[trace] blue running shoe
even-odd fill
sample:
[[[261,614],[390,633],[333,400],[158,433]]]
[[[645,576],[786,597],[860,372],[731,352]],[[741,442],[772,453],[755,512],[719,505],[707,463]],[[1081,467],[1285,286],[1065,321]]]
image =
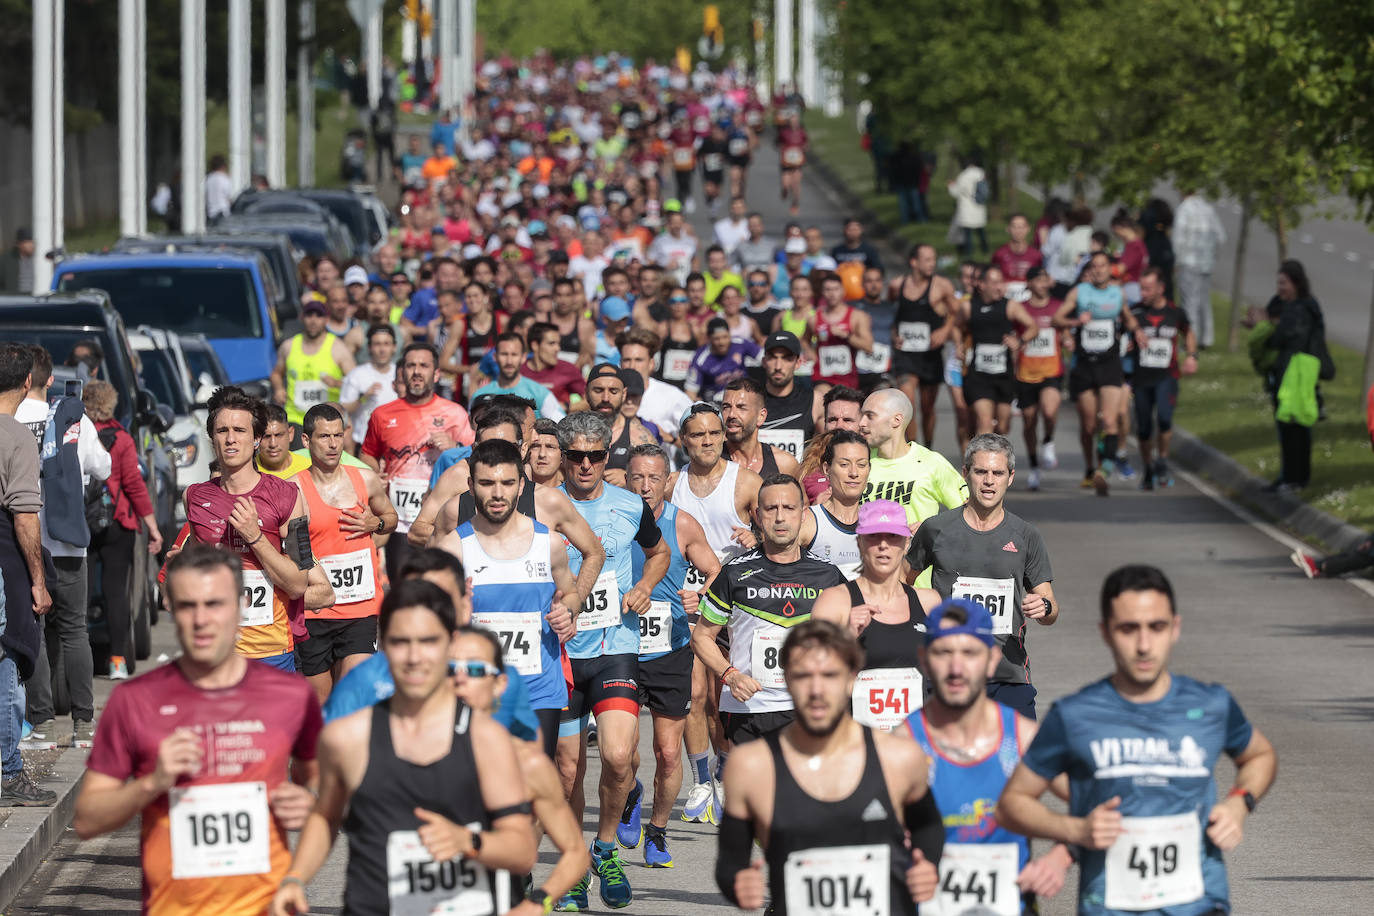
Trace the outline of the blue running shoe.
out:
[[[626,907],[632,902],[632,890],[624,871],[618,850],[614,844],[606,851],[599,850],[595,842],[591,850],[593,867],[599,879],[599,892],[604,905],[615,910]]]
[[[708,781],[693,786],[688,795],[680,819],[686,822],[709,823],[714,822],[714,816],[713,805],[715,796],[712,783]]]
[[[666,838],[666,828],[656,828],[652,824],[645,828],[644,839],[644,861],[646,867],[655,868],[671,868],[675,865],[672,855],[668,849]]]
[[[1128,458],[1118,455],[1116,461],[1116,472],[1122,479],[1129,481],[1137,475]]]
[[[641,804],[643,797],[643,787],[641,781],[636,778],[634,786],[630,792],[619,823],[617,827],[617,841],[622,848],[633,849],[638,847],[641,841],[642,834],[641,819]]]
[[[589,908],[588,896],[590,884],[590,876],[584,876],[570,891],[558,900],[554,907],[555,911],[564,912],[587,912]]]

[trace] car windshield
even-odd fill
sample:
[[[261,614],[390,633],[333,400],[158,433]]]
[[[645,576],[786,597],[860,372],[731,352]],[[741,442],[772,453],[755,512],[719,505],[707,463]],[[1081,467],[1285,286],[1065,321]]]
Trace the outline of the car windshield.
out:
[[[146,324],[185,334],[199,332],[210,338],[258,338],[262,336],[262,321],[249,271],[240,269],[159,266],[155,268],[94,269],[62,273],[58,289],[98,288],[107,291],[116,310],[122,315],[127,326]]]
[[[198,383],[203,375],[208,375],[215,386],[229,385],[229,380],[222,367],[211,350],[183,343],[183,352],[193,377]]]
[[[177,377],[175,366],[169,355],[164,350],[139,350],[142,367],[141,376],[145,387],[152,392],[158,401],[170,407],[176,416],[185,416],[191,411],[183,390],[183,381]]]
[[[44,346],[52,356],[54,365],[61,366],[66,363],[75,346],[80,342],[94,340],[100,344],[101,349],[107,353],[111,345],[103,331],[29,325],[11,325],[0,322],[0,339],[27,344],[36,344]],[[101,363],[96,376],[110,382],[119,394],[114,416],[127,427],[131,421],[131,400],[126,394],[130,389],[129,380],[123,378],[116,372],[116,365],[107,358]]]

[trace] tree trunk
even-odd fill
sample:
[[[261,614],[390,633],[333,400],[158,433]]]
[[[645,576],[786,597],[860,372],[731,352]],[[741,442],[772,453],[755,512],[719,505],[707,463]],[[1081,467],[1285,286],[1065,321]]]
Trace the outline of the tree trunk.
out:
[[[1249,226],[1251,221],[1251,206],[1248,198],[1243,200],[1230,295],[1231,307],[1227,350],[1233,353],[1239,351],[1241,340],[1241,323],[1245,310],[1242,293],[1242,285]]]
[[[1005,205],[1007,209],[1006,215],[1009,216],[1018,211],[1017,200],[1016,161],[1013,149],[1008,144],[1004,149],[1005,171]]]
[[[1274,230],[1276,239],[1278,259],[1280,263],[1287,260],[1288,242],[1288,234],[1289,228],[1286,220],[1281,208],[1275,217]]]
[[[1370,318],[1366,349],[1366,354],[1361,391],[1363,393],[1368,391],[1371,385],[1374,385],[1374,293],[1371,294]]]

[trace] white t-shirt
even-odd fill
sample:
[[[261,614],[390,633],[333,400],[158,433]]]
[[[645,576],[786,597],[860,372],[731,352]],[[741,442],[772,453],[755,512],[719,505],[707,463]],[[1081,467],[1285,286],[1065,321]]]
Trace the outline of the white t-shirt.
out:
[[[378,407],[397,399],[393,383],[395,375],[394,367],[389,367],[385,370],[379,370],[369,361],[358,365],[344,377],[340,392],[340,402],[345,403],[357,401],[359,407],[352,413],[353,440],[360,445],[364,440],[371,413]],[[375,395],[367,393],[375,383],[381,386]]]
[[[220,171],[213,171],[207,175],[204,184],[205,203],[207,216],[211,220],[230,213],[233,194],[233,188],[232,181],[227,173]]]
[[[742,220],[737,223],[727,218],[717,221],[714,227],[715,239],[725,250],[727,256],[733,257],[735,250],[741,241],[749,237],[749,233],[747,220]]]
[[[595,301],[600,291],[602,273],[609,265],[609,259],[604,255],[594,258],[589,258],[584,255],[579,255],[570,259],[569,264],[569,274],[581,278],[588,303]]]
[[[92,480],[108,480],[112,467],[111,456],[100,443],[97,430],[88,416],[82,415],[79,424],[77,454],[82,473],[83,487]],[[20,402],[13,417],[36,433],[41,459],[42,435],[49,412],[48,402],[26,397]],[[85,547],[80,547],[56,540],[49,535],[45,511],[40,513],[40,531],[42,544],[52,556],[69,557],[84,557],[87,552]]]
[[[654,423],[663,434],[676,437],[679,431],[679,422],[683,414],[692,404],[691,400],[679,387],[655,378],[648,379],[638,415],[644,420]]]
[[[678,284],[684,283],[687,275],[691,270],[691,262],[697,250],[697,239],[685,233],[677,238],[666,232],[661,234],[651,243],[648,254],[650,260],[671,269]]]

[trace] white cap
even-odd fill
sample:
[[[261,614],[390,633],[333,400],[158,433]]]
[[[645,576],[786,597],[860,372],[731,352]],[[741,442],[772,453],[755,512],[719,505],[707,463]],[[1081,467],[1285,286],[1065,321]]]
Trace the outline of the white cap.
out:
[[[369,284],[368,276],[366,270],[356,264],[347,268],[344,274],[344,282],[346,286],[357,284],[365,286]]]
[[[799,237],[792,237],[785,242],[784,249],[784,254],[804,254],[807,249],[806,243],[804,239]]]

